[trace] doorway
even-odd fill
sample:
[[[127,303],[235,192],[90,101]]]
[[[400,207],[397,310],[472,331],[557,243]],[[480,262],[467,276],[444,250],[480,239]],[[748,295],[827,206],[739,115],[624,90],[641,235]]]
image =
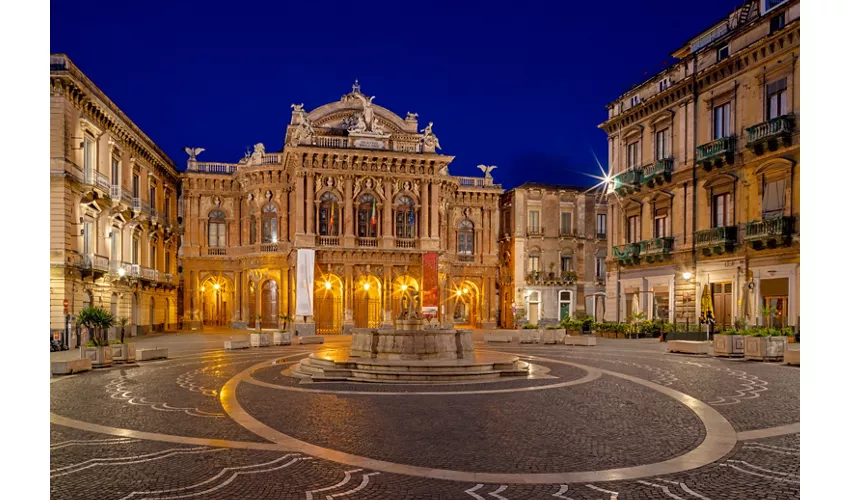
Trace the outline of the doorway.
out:
[[[278,314],[278,300],[279,296],[277,283],[273,280],[267,280],[262,286],[262,315],[261,324],[262,328],[277,328],[279,319]]]
[[[342,332],[342,322],[343,314],[342,309],[343,289],[341,280],[337,275],[328,274],[315,281],[314,290],[314,296],[315,312],[314,317],[317,334],[323,335],[330,334],[338,334]]]
[[[354,290],[354,300],[353,309],[354,323],[356,328],[378,328],[381,324],[381,303],[380,282],[373,276],[362,278]]]
[[[760,283],[760,292],[762,299],[760,315],[764,325],[770,328],[781,328],[788,325],[788,278],[776,278],[774,279],[762,279]],[[764,309],[769,308],[769,311]]]
[[[529,293],[527,301],[528,319],[528,324],[537,325],[539,321],[540,296],[540,292],[536,291],[533,291]]]
[[[712,283],[712,298],[715,316],[715,330],[722,331],[732,326],[732,282]]]

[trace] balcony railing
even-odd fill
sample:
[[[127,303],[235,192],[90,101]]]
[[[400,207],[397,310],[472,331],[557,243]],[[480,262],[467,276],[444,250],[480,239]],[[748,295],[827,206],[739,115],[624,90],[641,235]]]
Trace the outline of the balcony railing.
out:
[[[766,144],[769,150],[777,150],[781,140],[786,145],[790,145],[791,138],[794,127],[794,114],[788,114],[747,128],[748,140],[747,147],[752,149],[755,153],[761,155],[764,151],[764,147]]]
[[[340,245],[340,238],[337,236],[323,236],[319,235],[318,240],[319,246],[335,247]]]
[[[737,239],[737,226],[727,226],[723,227],[718,227],[695,232],[695,248],[702,249],[706,255],[717,254],[721,254],[733,248]]]
[[[459,176],[454,177],[457,178],[461,187],[470,187],[491,188],[495,188],[500,189],[502,185],[498,184],[494,184],[492,178],[484,177],[477,177]]]
[[[698,146],[696,154],[696,162],[701,163],[706,170],[710,170],[713,166],[721,166],[723,163],[730,164],[734,163],[734,156],[736,145],[736,138],[734,135],[727,137],[721,138],[702,145]]]
[[[527,230],[527,236],[530,237],[542,237],[544,234],[542,228],[530,228],[528,229]]]
[[[237,169],[237,164],[210,162],[198,162],[192,163],[190,162],[189,167],[187,171],[192,172],[214,174],[222,174],[229,175],[235,173]]]
[[[114,201],[121,201],[123,198],[123,190],[120,185],[111,185],[110,190],[110,198]]]
[[[366,247],[377,248],[378,244],[378,238],[374,237],[357,237],[357,247]]]
[[[160,275],[160,277],[163,283],[167,284],[172,285],[176,284],[174,279],[174,275],[170,273],[164,273]]]
[[[638,243],[630,243],[625,245],[615,246],[612,248],[614,257],[617,260],[623,265],[630,265],[638,262],[641,250],[641,245]]]
[[[129,267],[129,273],[130,277],[135,278],[139,278],[141,274],[141,266],[138,264],[130,264]]]
[[[141,279],[152,282],[158,282],[158,272],[157,270],[145,267],[141,267]]]
[[[132,197],[130,192],[122,189],[121,194],[121,202],[124,203],[129,206],[132,204],[133,197]]]
[[[745,229],[745,239],[754,249],[759,250],[766,248],[773,248],[780,245],[787,244],[790,240],[791,235],[794,230],[794,218],[786,216],[779,217],[748,222]]]
[[[468,254],[458,254],[458,261],[461,262],[467,263],[471,263],[475,261],[475,259],[474,255]]]
[[[84,254],[82,257],[82,267],[85,269],[89,269],[97,271],[107,272],[109,269],[109,258],[91,253],[89,254]]]
[[[271,253],[278,252],[278,244],[276,243],[262,243],[260,246],[260,252],[267,253]]]
[[[629,194],[638,190],[639,190],[643,172],[640,168],[631,168],[614,176],[609,191],[613,191],[619,194]]]
[[[601,239],[599,240],[606,239],[607,239],[607,233],[605,232],[597,232],[596,235],[596,239]]]
[[[396,248],[405,249],[412,249],[416,248],[416,238],[396,238]]]
[[[96,172],[97,183],[97,187],[105,193],[110,193],[111,184],[108,176],[100,172]]]
[[[567,230],[563,228],[562,227],[559,233],[559,237],[566,238],[575,238],[580,236],[578,230],[574,229]]]
[[[226,255],[226,247],[208,247],[207,251],[207,255],[212,256],[222,256]]]
[[[142,208],[142,204],[141,199],[137,197],[133,197],[132,200],[132,211],[137,213],[141,212]]]
[[[662,260],[667,256],[669,256],[673,243],[673,237],[661,237],[644,240],[639,243],[641,247],[640,252],[641,257],[645,257],[650,262],[657,260]]]
[[[547,285],[557,285],[572,284],[576,282],[577,278],[577,273],[571,271],[553,272],[533,271],[526,276],[526,284]]]
[[[642,167],[642,182],[647,184],[650,187],[668,182],[672,174],[673,162],[673,158],[666,158],[658,160],[654,163]]]

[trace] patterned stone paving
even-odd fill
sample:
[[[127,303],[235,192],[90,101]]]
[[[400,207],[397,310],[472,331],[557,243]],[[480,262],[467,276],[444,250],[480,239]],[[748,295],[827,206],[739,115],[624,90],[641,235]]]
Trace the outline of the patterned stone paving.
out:
[[[515,389],[579,379],[587,373],[579,367],[550,362],[546,358],[629,375],[690,395],[716,409],[738,432],[799,423],[799,369],[781,365],[665,354],[663,345],[639,341],[601,339],[597,347],[481,345],[477,347],[543,358],[532,362],[551,368],[553,378],[451,386],[380,386],[369,384],[310,384],[306,386],[339,391],[335,394],[302,393],[241,383],[234,396],[251,416],[283,433],[318,446],[401,464],[463,471],[529,473],[591,471],[661,462],[692,450],[706,438],[704,426],[694,411],[657,390],[607,374],[588,382],[561,388],[493,394],[411,395],[411,391]],[[273,498],[296,499],[527,499],[532,498],[597,499],[791,499],[800,497],[800,434],[739,441],[724,458],[683,472],[632,479],[532,484],[445,480],[348,465],[275,446],[230,418],[222,405],[222,387],[235,375],[266,360],[298,360],[297,354],[323,347],[291,346],[232,352],[205,352],[195,356],[88,373],[51,382],[51,412],[74,421],[70,426],[51,424],[51,497],[59,499]],[[213,443],[140,438],[127,431],[91,432],[80,428],[86,423],[165,435],[230,440]],[[282,364],[254,372],[256,378],[273,384],[306,387],[282,375]],[[401,394],[364,395],[363,390]],[[183,337],[181,348],[192,354]]]

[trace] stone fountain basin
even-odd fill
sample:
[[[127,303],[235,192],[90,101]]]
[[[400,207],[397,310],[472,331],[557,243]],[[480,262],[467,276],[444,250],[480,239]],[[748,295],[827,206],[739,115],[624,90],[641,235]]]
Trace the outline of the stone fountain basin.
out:
[[[412,330],[356,328],[352,330],[352,342],[350,354],[351,358],[395,360],[452,360],[467,359],[474,356],[474,350],[471,330],[445,329],[434,329]]]

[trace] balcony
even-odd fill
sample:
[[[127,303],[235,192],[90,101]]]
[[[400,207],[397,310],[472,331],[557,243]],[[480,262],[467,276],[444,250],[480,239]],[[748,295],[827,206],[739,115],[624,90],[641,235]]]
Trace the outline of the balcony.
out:
[[[358,247],[362,247],[377,248],[378,246],[378,238],[374,237],[358,237],[356,242]]]
[[[544,233],[542,228],[529,228],[526,233],[528,238],[529,237],[543,237]]]
[[[755,154],[760,155],[765,152],[765,147],[771,151],[775,151],[779,148],[780,144],[787,146],[791,145],[791,139],[794,128],[794,114],[788,114],[747,128],[748,139],[747,148],[751,149]]]
[[[578,230],[575,229],[565,230],[565,228],[561,228],[559,235],[560,238],[577,238],[580,236]]]
[[[142,204],[141,199],[137,197],[133,197],[131,207],[133,212],[137,214],[141,212],[142,210]]]
[[[640,241],[640,256],[646,259],[647,262],[660,262],[669,256],[672,249],[673,241],[673,237],[664,237],[660,238],[656,238]]]
[[[736,144],[736,136],[731,136],[715,140],[697,147],[696,158],[696,163],[701,164],[705,170],[709,171],[715,167],[720,167],[725,164],[730,165],[734,163],[734,159]]]
[[[129,276],[132,278],[139,278],[141,274],[141,266],[138,264],[130,264],[129,269]]]
[[[278,243],[263,243],[261,244],[260,245],[260,252],[265,253],[273,253],[278,252]]]
[[[227,251],[226,247],[208,247],[207,251],[207,255],[212,256],[224,256],[227,254],[226,249]]]
[[[641,248],[640,243],[630,243],[625,245],[615,246],[613,248],[614,259],[618,261],[622,265],[627,266],[639,263]]]
[[[548,273],[539,271],[533,271],[526,276],[526,283],[530,285],[547,286],[557,286],[574,284],[577,279],[577,274],[572,271],[565,271],[557,273],[553,271]]]
[[[746,225],[745,236],[745,241],[750,244],[753,249],[760,250],[789,244],[791,239],[791,235],[794,230],[794,218],[786,216],[779,217],[748,222]]]
[[[114,203],[112,204],[116,204],[123,200],[123,189],[118,185],[111,185],[110,190],[110,197]]]
[[[176,281],[174,275],[170,273],[164,273],[160,275],[160,276],[162,283],[166,284],[167,285],[176,285]]]
[[[197,162],[193,164],[191,162],[187,171],[194,173],[221,174],[228,175],[235,173],[238,167],[234,164],[211,162]]]
[[[620,195],[629,194],[639,191],[643,173],[642,169],[635,168],[631,168],[614,176],[612,183],[609,187],[609,194],[613,191]]]
[[[159,274],[157,270],[145,267],[141,267],[140,278],[145,281],[148,281],[153,283],[157,282],[159,278]]]
[[[695,245],[697,249],[701,249],[706,256],[722,254],[732,250],[737,240],[737,226],[727,226],[725,227],[718,227],[695,232]]]
[[[100,272],[104,273],[109,271],[109,258],[91,253],[82,255],[81,267],[84,269],[90,270],[94,272]]]
[[[405,249],[416,249],[416,238],[396,238],[396,248]]]
[[[670,181],[672,175],[673,163],[673,158],[666,158],[655,161],[657,162],[642,167],[642,178],[641,182],[646,184],[650,188],[661,185]]]
[[[597,232],[596,235],[596,239],[603,240],[607,239],[607,233],[605,232]]]
[[[324,236],[320,235],[318,238],[318,245],[328,247],[336,247],[340,245],[340,238],[337,236]]]
[[[458,261],[462,263],[472,263],[476,260],[475,259],[474,255],[468,254],[458,254]]]
[[[454,177],[457,178],[461,187],[467,187],[490,188],[501,189],[501,184],[494,184],[492,177],[477,177],[459,176]]]

